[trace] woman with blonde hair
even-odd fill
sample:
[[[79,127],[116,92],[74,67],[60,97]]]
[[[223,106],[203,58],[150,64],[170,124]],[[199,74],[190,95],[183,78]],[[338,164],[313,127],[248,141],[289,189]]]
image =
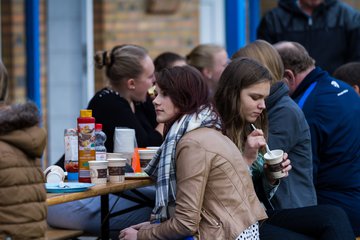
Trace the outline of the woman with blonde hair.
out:
[[[163,124],[158,124],[156,120],[156,116],[154,107],[151,102],[147,92],[155,80],[155,68],[153,62],[145,48],[131,44],[114,46],[111,50],[97,51],[94,58],[96,67],[103,70],[108,81],[108,85],[96,93],[89,103],[88,108],[92,110],[97,123],[103,123],[103,130],[107,136],[105,144],[108,152],[113,152],[113,141],[114,131],[116,127],[124,127],[134,129],[138,147],[159,146],[162,142]],[[48,223],[52,226],[60,228],[75,229],[84,230],[85,232],[100,235],[100,230],[101,224],[100,197],[90,198],[49,207],[49,212]],[[109,205],[113,207],[113,212],[123,211],[123,214],[110,218],[110,237],[113,238],[117,236],[118,231],[131,225],[145,221],[149,218],[153,204],[155,191],[154,186],[136,189],[141,194],[134,194],[133,191],[125,191],[120,196],[116,194],[111,194],[109,198]],[[137,199],[142,202],[146,202],[146,206],[138,209],[132,210],[138,203],[132,199]],[[71,220],[67,218],[72,212],[76,212]],[[133,171],[128,165],[126,171]],[[139,197],[144,196],[147,198]]]
[[[219,45],[213,44],[201,44],[192,49],[192,50],[186,57],[187,64],[191,65],[197,69],[201,72],[205,79],[209,89],[210,97],[212,97],[216,90],[218,82],[223,71],[227,65],[229,60],[228,55],[225,49]]]

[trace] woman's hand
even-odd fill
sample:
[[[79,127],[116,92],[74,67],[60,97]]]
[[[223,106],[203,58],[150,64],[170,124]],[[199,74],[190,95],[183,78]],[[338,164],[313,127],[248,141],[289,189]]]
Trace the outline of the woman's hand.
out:
[[[127,227],[129,228],[124,229],[121,231],[120,232],[119,236],[119,240],[137,240],[137,232],[139,231],[131,227]]]
[[[288,159],[288,155],[289,154],[285,153],[283,155],[283,162],[281,164],[282,168],[282,172],[286,174],[285,175],[284,177],[288,177],[289,173],[289,172],[292,168],[290,159]],[[276,183],[277,179],[274,179],[270,173],[269,170],[268,166],[265,162],[264,167],[264,172],[266,177],[270,184],[274,185]]]
[[[258,150],[266,145],[266,140],[265,140],[263,131],[260,129],[256,129],[251,132],[247,137],[243,152],[243,157],[249,166],[251,166],[253,162],[257,159],[258,154]]]
[[[148,222],[144,222],[134,225],[133,225],[130,227],[136,230],[140,230],[139,229],[145,226],[150,225],[150,221],[146,221]]]

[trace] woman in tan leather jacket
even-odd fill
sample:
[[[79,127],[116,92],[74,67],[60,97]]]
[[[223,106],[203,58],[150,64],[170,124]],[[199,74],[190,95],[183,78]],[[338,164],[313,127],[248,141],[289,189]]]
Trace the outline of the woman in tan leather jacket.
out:
[[[35,104],[31,103],[13,105],[9,106],[4,103],[7,91],[7,84],[8,82],[6,70],[0,59],[0,166],[0,239],[4,239],[8,237],[11,239],[44,239],[47,226],[46,221],[47,212],[45,182],[39,159],[43,152],[46,142],[46,132],[38,126],[39,120],[38,110]]]
[[[185,66],[162,70],[159,74],[156,81],[156,97],[153,102],[157,113],[157,121],[165,124],[165,141],[145,171],[156,180],[156,202],[151,221],[130,227],[120,232],[119,239],[183,239],[188,236],[193,236],[194,239],[243,239],[242,237],[250,237],[248,239],[259,239],[258,222],[267,217],[255,193],[247,165],[238,149],[229,138],[225,137],[221,131],[221,124],[216,112],[209,103],[207,86],[199,72],[191,66]]]

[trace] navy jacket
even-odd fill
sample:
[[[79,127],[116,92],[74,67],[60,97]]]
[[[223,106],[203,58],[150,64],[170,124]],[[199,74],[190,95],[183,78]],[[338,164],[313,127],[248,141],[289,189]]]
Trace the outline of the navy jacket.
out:
[[[314,166],[314,180],[319,204],[326,203],[340,206],[347,212],[354,229],[357,236],[360,235],[360,98],[351,86],[339,80],[333,78],[319,67],[315,67],[304,79],[293,94],[292,98],[299,103],[310,85],[316,82],[316,85],[306,99],[303,106],[303,110],[310,127],[311,135]]]
[[[331,73],[339,66],[347,62],[360,60],[360,12],[341,2],[336,0],[326,0],[314,10],[311,17],[302,12],[297,5],[295,0],[280,0],[277,8],[270,11],[262,19],[257,31],[257,38],[266,40],[271,43],[275,43],[281,41],[293,41],[298,42],[304,46],[312,57],[316,60],[316,64]]]
[[[305,118],[304,114],[295,102],[288,96],[289,90],[287,86],[284,82],[278,82],[271,87],[270,94],[266,101],[269,123],[269,135],[268,144],[271,149],[281,149],[288,153],[288,157],[291,161],[292,169],[287,177],[282,179],[278,188],[271,200],[272,205],[274,209],[279,209],[294,208],[317,205],[317,201],[315,189],[313,182],[313,166],[312,159],[310,130]]]

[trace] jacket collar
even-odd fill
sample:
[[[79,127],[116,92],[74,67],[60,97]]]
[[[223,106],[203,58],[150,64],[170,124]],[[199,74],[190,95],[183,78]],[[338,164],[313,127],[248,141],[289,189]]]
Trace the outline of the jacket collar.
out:
[[[4,107],[0,109],[0,136],[16,130],[28,128],[35,125],[39,123],[39,115],[38,110],[35,104],[30,102],[23,104],[18,104]]]
[[[313,82],[317,81],[321,78],[325,77],[329,75],[326,71],[323,70],[319,67],[315,67],[303,80],[298,86],[294,92],[291,96],[294,100],[295,99],[302,95]]]
[[[289,89],[287,85],[283,82],[278,82],[274,84],[273,84],[270,89],[270,94],[269,96],[266,100],[266,107],[268,110],[268,111],[284,96],[288,95],[289,91]]]

